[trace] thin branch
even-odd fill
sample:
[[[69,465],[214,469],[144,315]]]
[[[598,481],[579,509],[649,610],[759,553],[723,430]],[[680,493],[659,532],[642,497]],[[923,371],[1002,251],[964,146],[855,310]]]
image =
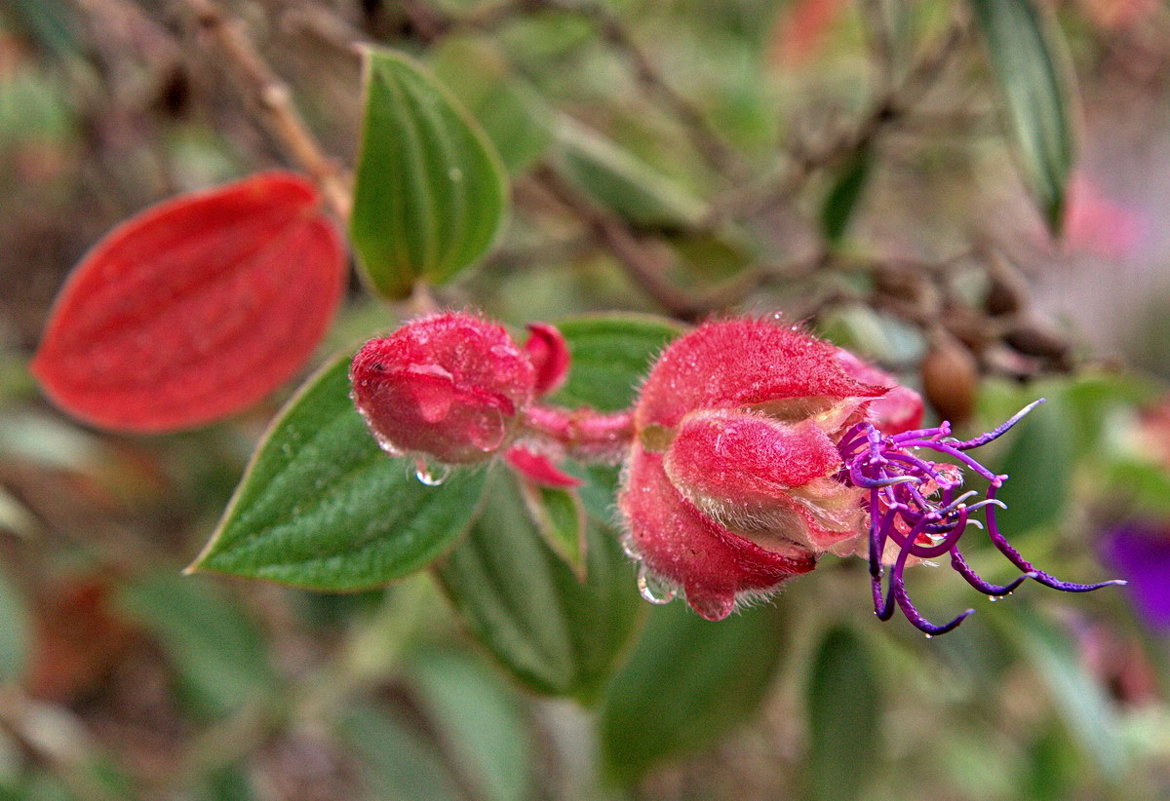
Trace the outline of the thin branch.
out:
[[[626,58],[632,67],[635,78],[648,94],[655,98],[679,120],[693,147],[724,177],[733,183],[746,178],[753,169],[730,147],[713,127],[705,113],[697,106],[670,85],[647,52],[633,37],[621,19],[606,4],[592,0],[538,0],[532,4],[579,14],[594,21],[603,39]]]
[[[327,156],[304,122],[293,103],[291,90],[275,73],[248,38],[240,21],[230,17],[211,0],[183,0],[195,15],[197,23],[214,39],[228,61],[230,70],[244,93],[250,96],[260,109],[267,128],[286,150],[289,157],[315,180],[334,213],[344,221],[348,220],[351,208],[350,179],[333,159]]]
[[[799,141],[792,147],[783,169],[727,197],[712,209],[710,225],[732,216],[757,214],[779,202],[786,202],[797,193],[812,175],[839,162],[842,158],[872,144],[877,137],[893,125],[901,123],[935,83],[948,61],[958,50],[968,31],[967,19],[959,17],[929,51],[919,58],[904,78],[897,85],[878,95],[864,116],[848,129],[827,137],[828,142],[814,149]]]

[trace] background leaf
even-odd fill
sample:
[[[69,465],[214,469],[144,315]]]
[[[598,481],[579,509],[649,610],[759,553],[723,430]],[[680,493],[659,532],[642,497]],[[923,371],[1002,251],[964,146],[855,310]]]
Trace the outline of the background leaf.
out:
[[[365,782],[374,798],[407,799],[422,801],[465,801],[466,797],[460,790],[456,779],[437,746],[403,712],[380,705],[367,705],[351,709],[338,725],[339,731],[349,750],[363,764]]]
[[[474,797],[486,801],[521,801],[532,796],[534,756],[529,732],[514,689],[508,686],[479,660],[460,654],[431,650],[417,656],[410,666],[410,676],[422,706],[439,737],[450,749],[465,778],[474,788]]]
[[[824,200],[821,211],[821,229],[830,244],[837,244],[846,232],[864,192],[873,162],[873,154],[871,145],[866,145],[853,154],[840,171]]]
[[[624,783],[634,783],[650,768],[724,737],[729,730],[750,720],[768,692],[788,631],[776,606],[768,605],[749,609],[716,624],[700,619],[682,601],[653,608],[629,662],[619,671],[607,691],[600,724],[604,760],[610,774]]]
[[[809,755],[806,769],[812,798],[824,801],[849,801],[860,797],[866,782],[881,759],[879,686],[872,670],[872,657],[860,639],[849,628],[835,627],[826,633],[811,664],[807,697],[809,736]]]
[[[567,406],[588,406],[601,411],[616,411],[627,408],[634,402],[637,390],[654,360],[668,342],[684,332],[684,327],[668,319],[647,315],[625,314],[600,314],[566,319],[558,322],[557,326],[568,343],[571,355],[570,371],[566,384],[553,398],[554,402]]]
[[[606,138],[566,116],[562,116],[556,127],[556,138],[561,150],[560,166],[571,180],[598,202],[635,225],[657,229],[687,229],[697,224],[706,214],[706,204],[679,185]]]
[[[1069,76],[1061,54],[1055,46],[1054,33],[1047,29],[1040,10],[1032,0],[970,0],[979,27],[984,37],[993,69],[1003,98],[1009,129],[1025,179],[1051,230],[1059,232],[1063,217],[1069,172],[1074,158],[1073,138],[1067,105]]]
[[[1054,705],[1060,712],[1072,736],[1107,778],[1120,777],[1128,757],[1119,736],[1119,720],[1112,703],[1071,639],[1072,633],[1035,608],[1025,610],[1018,606],[1005,606],[998,631],[1025,655],[1048,687]]]
[[[213,714],[223,714],[237,709],[248,702],[258,700],[275,690],[275,674],[267,660],[267,651],[260,633],[239,606],[210,584],[169,574],[160,574],[140,579],[124,587],[118,601],[128,614],[148,628],[163,645],[196,704]]]
[[[363,129],[350,232],[366,282],[375,293],[391,299],[407,296],[416,280],[444,284],[484,256],[501,231],[505,220],[508,184],[499,156],[476,122],[439,82],[406,56],[384,49],[367,54]]]
[[[391,458],[378,447],[349,397],[348,369],[350,357],[347,353],[329,363],[286,405],[255,454],[216,533],[192,568],[276,581],[314,589],[352,590],[379,586],[421,568],[441,554],[470,523],[485,479],[485,470],[455,470],[441,487],[425,486],[413,477],[412,462]]]
[[[302,367],[332,319],[341,296],[345,271],[342,246],[334,227],[321,213],[317,191],[308,180],[291,173],[264,173],[217,189],[182,196],[151,208],[112,230],[75,268],[56,303],[32,369],[55,404],[87,422],[124,431],[161,432],[199,425],[233,414],[263,398]]]
[[[485,493],[485,508],[468,535],[436,568],[441,582],[471,631],[512,674],[538,691],[593,700],[608,677],[618,653],[630,635],[640,603],[634,587],[633,572],[614,535],[592,524],[588,528],[587,582],[581,583],[572,570],[548,547],[527,514],[512,476],[501,471],[495,475]]]

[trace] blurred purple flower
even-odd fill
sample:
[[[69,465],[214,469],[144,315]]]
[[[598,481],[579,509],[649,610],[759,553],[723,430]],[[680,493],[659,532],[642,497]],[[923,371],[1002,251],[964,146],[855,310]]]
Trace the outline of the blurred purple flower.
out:
[[[1170,523],[1129,522],[1107,531],[1102,542],[1103,556],[1123,578],[1128,580],[1128,592],[1138,613],[1149,626],[1160,631],[1170,632]]]

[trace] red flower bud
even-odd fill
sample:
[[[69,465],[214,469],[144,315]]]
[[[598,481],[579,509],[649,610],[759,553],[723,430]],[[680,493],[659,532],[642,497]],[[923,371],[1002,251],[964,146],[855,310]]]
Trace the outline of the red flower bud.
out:
[[[840,350],[801,331],[762,320],[738,320],[707,323],[669,346],[651,371],[635,411],[635,444],[624,477],[619,504],[628,524],[627,546],[642,561],[644,595],[652,583],[668,590],[682,589],[695,612],[712,621],[728,616],[738,601],[773,592],[791,577],[812,570],[823,552],[851,553],[866,525],[862,490],[838,479],[845,466],[836,444],[843,432],[867,418],[870,404],[887,393],[888,377],[876,370],[859,380],[858,365],[842,358]]]
[[[447,463],[470,463],[483,461],[500,451],[514,438],[521,414],[535,396],[537,373],[528,355],[520,349],[503,328],[467,313],[442,313],[412,321],[389,336],[367,342],[355,356],[350,371],[354,401],[383,448],[395,456],[414,451]]]

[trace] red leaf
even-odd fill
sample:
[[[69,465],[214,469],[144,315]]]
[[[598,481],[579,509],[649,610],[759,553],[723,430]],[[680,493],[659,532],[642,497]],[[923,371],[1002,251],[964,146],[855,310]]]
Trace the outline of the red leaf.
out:
[[[291,376],[305,362],[330,323],[341,296],[345,274],[344,250],[336,230],[321,212],[316,188],[300,175],[271,172],[211,190],[186,195],[151,208],[112,230],[76,267],[57,300],[32,369],[53,402],[86,422],[124,431],[155,432],[183,429],[224,418],[258,401]]]

